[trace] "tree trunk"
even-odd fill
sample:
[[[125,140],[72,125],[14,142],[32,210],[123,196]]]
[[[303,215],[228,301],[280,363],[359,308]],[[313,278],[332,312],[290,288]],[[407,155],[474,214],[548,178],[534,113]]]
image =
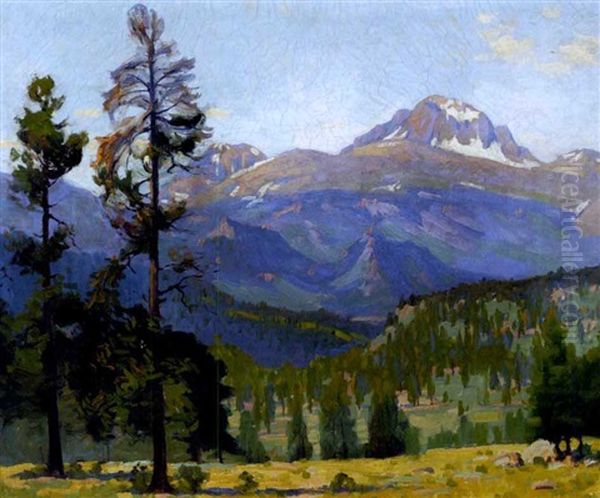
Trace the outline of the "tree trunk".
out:
[[[203,456],[202,449],[198,446],[195,445],[190,448],[190,456],[192,461],[196,463],[201,464],[203,463]]]
[[[157,352],[158,335],[161,333],[160,322],[159,279],[160,264],[158,219],[159,213],[159,159],[157,151],[157,127],[155,111],[154,52],[152,46],[148,55],[150,79],[149,84],[149,93],[151,106],[150,123],[151,179],[151,193],[152,222],[149,252],[149,292],[148,309],[153,328],[152,354],[154,366],[155,379],[151,381],[152,409],[153,471],[150,487],[151,492],[168,492],[172,490],[168,480],[167,465],[167,451],[165,421],[165,400]]]
[[[158,158],[152,157],[152,200],[154,224],[151,237],[149,256],[150,263],[149,302],[149,313],[153,329],[152,354],[156,378],[151,381],[152,409],[151,407],[152,421],[153,461],[153,473],[150,488],[152,492],[168,492],[172,489],[168,481],[167,468],[167,451],[165,421],[165,401],[162,381],[160,377],[160,365],[157,357],[158,349],[157,344],[160,331],[159,284],[159,237],[156,225],[156,219],[158,211]]]
[[[572,452],[571,443],[571,438],[570,436],[566,436],[565,438],[566,448],[565,452],[566,456],[571,456]]]
[[[45,294],[42,306],[42,332],[47,335],[48,341],[44,364],[47,389],[46,396],[47,425],[48,433],[48,450],[47,471],[49,475],[56,477],[65,477],[62,453],[58,399],[58,364],[56,346],[56,336],[52,321],[51,312]],[[42,196],[42,240],[43,246],[47,247],[49,240],[50,211],[48,186],[45,186]],[[51,267],[49,261],[44,261],[42,272],[42,287],[45,292],[51,287]]]

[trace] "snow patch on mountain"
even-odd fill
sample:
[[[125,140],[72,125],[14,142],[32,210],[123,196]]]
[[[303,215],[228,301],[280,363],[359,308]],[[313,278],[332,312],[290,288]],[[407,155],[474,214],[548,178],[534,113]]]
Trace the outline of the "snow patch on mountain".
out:
[[[474,121],[480,118],[481,112],[469,105],[455,99],[448,99],[440,105],[441,109],[445,111],[446,115],[452,117],[458,121],[463,122]]]
[[[403,185],[399,182],[395,182],[395,183],[379,186],[372,189],[374,191],[380,191],[397,192],[401,191]]]
[[[438,142],[437,138],[434,137],[431,142],[431,146],[468,156],[482,158],[509,165],[515,167],[529,169],[539,166],[538,162],[527,160],[520,162],[512,161],[505,156],[498,142],[492,142],[486,149],[479,135],[471,140],[468,144],[461,144],[456,137]]]
[[[202,168],[210,181],[221,181],[228,177],[232,176],[252,167],[257,163],[266,159],[266,155],[255,147],[244,143],[236,144],[218,143],[214,143],[207,148],[199,160],[196,165]]]
[[[600,164],[600,152],[592,149],[577,149],[561,155],[557,159],[558,162],[566,163],[572,165],[596,165]]]
[[[275,159],[273,158],[269,158],[255,163],[251,166],[236,172],[231,175],[231,178],[234,179],[238,178],[246,173],[253,171],[254,171],[262,166],[271,162]]]
[[[396,137],[396,136],[401,139],[407,138],[406,137],[408,132],[406,130],[401,133],[400,134],[401,128],[400,126],[399,128],[395,130],[384,138],[383,140],[389,140]]]
[[[469,188],[473,188],[479,190],[484,190],[486,189],[482,186],[471,182],[466,182],[462,181],[458,183],[460,184],[459,185]]]
[[[267,193],[270,190],[276,190],[277,186],[278,185],[275,185],[273,181],[270,181],[263,185],[259,188],[257,193],[259,198],[263,198]]]

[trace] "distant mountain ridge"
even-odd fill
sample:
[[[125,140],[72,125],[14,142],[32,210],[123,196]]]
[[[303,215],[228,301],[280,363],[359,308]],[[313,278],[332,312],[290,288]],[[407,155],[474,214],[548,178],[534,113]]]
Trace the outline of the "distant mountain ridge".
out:
[[[422,100],[412,110],[400,109],[387,121],[356,137],[339,155],[295,148],[234,174],[187,200],[198,221],[189,229],[204,233],[203,246],[218,263],[221,288],[241,299],[287,307],[313,309],[323,307],[345,315],[380,318],[391,301],[413,294],[420,294],[481,278],[520,278],[556,269],[560,263],[560,172],[542,163],[525,147],[516,142],[507,126],[495,126],[485,113],[462,101],[433,95]],[[581,203],[580,217],[587,225],[581,244],[588,265],[600,261],[600,234],[589,227],[597,206],[593,201]],[[579,194],[584,201],[598,195],[591,175],[581,184]]]
[[[581,148],[560,155],[553,163],[556,164],[565,164],[579,166],[595,167],[600,168],[600,152],[589,148]]]
[[[213,185],[218,184],[231,176],[235,176],[264,162],[268,161],[267,156],[255,146],[244,143],[233,144],[227,143],[212,143],[206,149],[200,158],[194,164],[194,171],[189,173],[180,173],[168,182],[167,187],[171,193],[181,198],[185,199],[190,195],[205,191]]]

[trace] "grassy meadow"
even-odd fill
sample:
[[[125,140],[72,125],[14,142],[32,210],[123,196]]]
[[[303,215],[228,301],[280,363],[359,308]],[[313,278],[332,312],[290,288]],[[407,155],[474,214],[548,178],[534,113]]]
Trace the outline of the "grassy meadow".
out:
[[[493,462],[497,456],[506,452],[523,450],[525,445],[494,445],[483,447],[431,450],[417,457],[404,456],[380,460],[372,459],[361,459],[341,461],[302,461],[293,463],[273,462],[252,465],[208,464],[202,468],[210,474],[202,492],[185,496],[241,496],[328,496],[341,493],[351,496],[378,497],[446,496],[459,498],[474,497],[491,497],[518,498],[537,496],[600,497],[600,467],[573,466],[558,464],[546,466],[532,464],[517,468],[503,468],[495,466]],[[134,463],[109,462],[100,466],[87,461],[74,479],[56,480],[44,477],[27,477],[32,465],[24,464],[0,468],[0,495],[4,498],[27,498],[32,497],[63,498],[112,497],[123,498],[142,495],[131,487],[130,477]],[[335,493],[329,489],[330,483],[338,472],[344,472],[356,482],[355,491]],[[240,483],[239,475],[244,471],[249,472],[258,484],[258,489],[244,492],[239,489]],[[533,488],[543,481],[550,481],[555,489],[538,490]],[[177,487],[177,463],[169,468]]]

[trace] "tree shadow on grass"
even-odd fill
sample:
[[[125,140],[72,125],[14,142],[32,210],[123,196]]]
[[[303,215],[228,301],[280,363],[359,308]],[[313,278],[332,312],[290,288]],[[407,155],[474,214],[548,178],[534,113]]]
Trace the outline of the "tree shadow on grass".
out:
[[[134,481],[139,474],[134,469],[130,471],[102,472],[101,468],[93,470],[86,471],[79,467],[67,469],[65,480],[80,480],[93,479],[101,481],[115,481],[132,484],[133,488],[126,490],[135,495],[141,495],[146,494],[144,484],[139,489],[135,489]],[[296,488],[272,488],[258,489],[252,492],[253,495],[270,496],[282,496],[291,497],[303,495],[319,495],[329,492],[333,494],[352,492],[363,492],[382,491],[395,486],[384,486],[382,487],[360,485],[352,489],[338,489],[334,491],[328,486],[323,486],[311,488],[304,487]],[[235,488],[211,487],[201,489],[199,493],[210,496],[242,496],[246,494],[241,490]],[[48,477],[43,466],[39,466],[35,468],[23,471],[14,476],[20,479],[27,480]],[[189,495],[189,492],[176,490],[172,495]]]

